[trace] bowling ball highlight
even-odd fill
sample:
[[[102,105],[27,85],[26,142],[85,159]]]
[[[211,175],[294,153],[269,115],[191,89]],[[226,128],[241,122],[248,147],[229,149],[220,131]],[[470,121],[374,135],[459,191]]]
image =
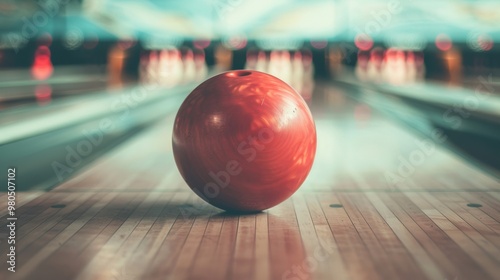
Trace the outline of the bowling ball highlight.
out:
[[[175,162],[182,176],[191,189],[204,200],[217,207],[228,211],[249,212],[259,211],[275,206],[291,196],[305,180],[312,166],[316,150],[316,131],[314,121],[307,105],[300,95],[289,85],[275,77],[258,71],[239,70],[222,73],[211,78],[202,83],[189,94],[181,106],[175,118],[172,140]]]

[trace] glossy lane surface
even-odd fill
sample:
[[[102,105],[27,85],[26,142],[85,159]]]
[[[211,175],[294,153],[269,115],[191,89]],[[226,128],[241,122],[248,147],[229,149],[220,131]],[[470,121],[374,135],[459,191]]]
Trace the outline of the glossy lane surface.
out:
[[[337,88],[318,85],[310,105],[316,121],[318,141],[318,152],[310,174],[304,184],[290,199],[257,215],[230,215],[204,202],[187,187],[175,166],[171,146],[164,143],[170,138],[175,115],[170,115],[149,130],[131,139],[50,192],[18,192],[16,196],[18,271],[14,274],[7,272],[7,262],[0,262],[0,279],[176,279],[238,279],[247,280],[305,279],[498,279],[500,272],[500,183],[439,146],[399,184],[392,185],[384,178],[387,172],[398,173],[401,158],[408,159],[419,147],[416,141],[422,140],[366,106],[349,98],[350,92]],[[7,194],[0,195],[0,218],[7,224]],[[8,247],[0,245],[0,255],[6,256]],[[0,231],[4,239],[7,231]]]

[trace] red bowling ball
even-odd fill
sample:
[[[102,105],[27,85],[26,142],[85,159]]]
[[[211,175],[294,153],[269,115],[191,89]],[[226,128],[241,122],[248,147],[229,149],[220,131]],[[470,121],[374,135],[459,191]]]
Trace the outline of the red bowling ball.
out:
[[[181,175],[192,190],[203,199],[214,206],[229,211],[248,212],[259,211],[275,206],[291,196],[305,180],[312,166],[316,150],[316,133],[314,121],[307,105],[299,94],[291,87],[276,77],[257,71],[240,70],[223,73],[206,80],[191,92],[181,106],[175,118],[172,141],[175,160]]]

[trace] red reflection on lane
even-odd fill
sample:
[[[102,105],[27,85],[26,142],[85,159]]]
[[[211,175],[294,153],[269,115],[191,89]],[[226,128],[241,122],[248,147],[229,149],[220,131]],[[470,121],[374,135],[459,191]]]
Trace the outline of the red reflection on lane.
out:
[[[43,84],[41,85],[37,85],[35,89],[35,96],[37,101],[39,105],[44,105],[49,104],[52,98],[52,87],[49,85]]]
[[[354,117],[356,121],[363,124],[367,121],[371,119],[371,109],[369,106],[362,104],[360,105],[356,105],[354,109]]]

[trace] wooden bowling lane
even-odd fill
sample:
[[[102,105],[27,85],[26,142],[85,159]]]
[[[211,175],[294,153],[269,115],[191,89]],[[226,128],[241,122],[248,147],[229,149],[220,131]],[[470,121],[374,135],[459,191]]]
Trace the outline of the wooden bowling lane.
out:
[[[421,164],[416,164],[401,176],[401,158],[408,159],[419,149],[418,138],[380,116],[370,108],[349,99],[349,93],[337,88],[317,86],[311,105],[318,131],[318,152],[311,174],[298,192],[282,204],[256,215],[231,215],[208,205],[191,192],[180,177],[173,161],[171,147],[172,115],[108,153],[67,181],[49,192],[18,192],[17,270],[14,274],[7,271],[5,262],[1,262],[0,279],[280,279],[497,279],[500,274],[500,183],[437,145]],[[3,192],[0,196],[0,215],[4,222],[6,217],[6,196]],[[385,177],[388,171],[404,178],[395,185]],[[0,247],[2,257],[6,254],[6,245]],[[2,229],[2,241],[7,236]]]

